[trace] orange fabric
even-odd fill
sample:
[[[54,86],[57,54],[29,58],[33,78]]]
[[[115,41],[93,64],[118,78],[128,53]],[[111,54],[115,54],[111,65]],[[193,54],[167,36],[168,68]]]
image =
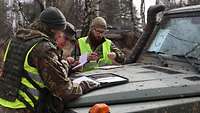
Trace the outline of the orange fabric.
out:
[[[109,106],[104,103],[98,103],[100,104],[96,104],[90,108],[89,113],[110,113],[110,109]]]

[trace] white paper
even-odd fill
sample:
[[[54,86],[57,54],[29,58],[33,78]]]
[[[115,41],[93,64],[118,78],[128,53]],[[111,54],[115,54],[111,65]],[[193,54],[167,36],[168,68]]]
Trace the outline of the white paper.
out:
[[[75,83],[79,84],[83,81],[90,81],[98,85],[100,84],[100,83],[91,79],[87,77],[84,76],[73,80],[73,83]]]
[[[84,65],[86,62],[87,64],[87,56],[89,55],[86,54],[84,54],[80,56],[79,59],[80,64],[72,68],[72,70],[73,70]]]
[[[104,83],[102,82],[112,82],[123,81],[124,79],[125,78],[117,77],[105,77],[107,78],[102,78],[96,79],[96,81]]]
[[[89,55],[86,54],[84,54],[80,56],[79,61],[80,62],[82,63],[80,64],[85,64],[87,61],[87,56]]]
[[[107,70],[108,69],[112,69],[122,67],[122,65],[110,65],[106,66],[96,67],[98,69],[103,69]]]

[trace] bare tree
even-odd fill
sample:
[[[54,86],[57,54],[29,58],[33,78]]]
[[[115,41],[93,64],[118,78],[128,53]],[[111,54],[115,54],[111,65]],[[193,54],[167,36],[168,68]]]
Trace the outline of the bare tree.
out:
[[[39,4],[40,8],[41,13],[46,7],[46,0],[41,1],[43,0],[34,0],[34,4]]]
[[[104,17],[109,25],[114,26],[120,26],[121,22],[120,24],[120,4],[119,0],[103,0],[101,4],[100,5],[100,15]]]
[[[81,29],[83,23],[84,23],[83,19],[84,21],[85,12],[84,14],[85,10],[85,7],[84,9],[85,5],[83,1],[84,0],[74,0],[74,3],[73,1],[72,7],[68,14],[67,16],[66,14],[67,21],[68,21],[75,25],[77,29]]]
[[[141,21],[143,22],[141,23],[142,25],[143,28],[145,24],[145,1],[143,0],[141,0],[140,9]]]
[[[70,12],[74,2],[75,1],[77,0],[35,0],[33,1],[37,2],[40,6],[41,11],[48,7],[52,6],[55,7],[59,8],[64,14],[64,15],[68,15]]]
[[[140,28],[138,28],[138,25],[139,21],[138,23],[139,19],[138,17],[137,19],[137,15],[136,17],[137,13],[136,9],[133,4],[133,0],[129,0],[130,13],[131,17],[131,22],[132,26],[131,24],[131,30],[134,32],[138,32],[136,31]]]
[[[57,2],[53,4],[55,4],[55,7],[59,8],[63,13],[66,17],[67,17],[72,10],[73,9],[73,5],[75,0],[54,0]]]
[[[156,0],[156,4],[159,4],[159,0]]]
[[[161,4],[166,6],[166,10],[167,10],[180,7],[186,6],[185,0],[181,0],[178,2],[175,0],[156,0],[156,4]]]
[[[135,19],[133,7],[133,0],[130,0],[129,3],[130,10],[131,18],[131,22],[132,26],[131,24],[131,30],[134,31],[135,27],[134,29],[135,23],[134,19],[135,21]]]
[[[0,35],[0,52],[1,50],[1,49],[5,41],[12,37],[13,37],[13,33],[12,24],[11,22],[13,21],[9,21],[12,19],[8,17],[8,13],[7,12],[9,8],[7,7],[8,5],[8,1],[0,0],[0,18],[1,16],[0,21],[1,24],[0,25],[1,30]]]
[[[95,5],[96,1],[94,0],[85,0],[85,6],[84,13],[85,11],[84,16],[82,26],[81,36],[86,36],[88,32],[90,24],[92,20],[96,15]]]
[[[188,0],[188,5],[196,5],[200,4],[200,1],[198,0]]]

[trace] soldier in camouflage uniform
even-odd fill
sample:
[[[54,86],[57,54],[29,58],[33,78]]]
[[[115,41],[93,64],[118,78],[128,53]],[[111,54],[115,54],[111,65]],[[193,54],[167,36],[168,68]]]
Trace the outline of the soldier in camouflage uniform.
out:
[[[106,33],[107,25],[105,19],[101,17],[96,17],[96,18],[92,20],[92,22],[90,26],[90,29],[88,33],[88,36],[84,37],[78,39],[79,51],[78,53],[79,55],[88,54],[88,62],[84,67],[84,69],[85,71],[93,69],[96,66],[101,66],[113,64],[123,64],[125,61],[125,57],[124,53],[120,52],[122,51],[116,47],[113,42],[105,37],[104,38],[105,31]],[[97,63],[96,65],[94,62],[94,61]]]
[[[67,40],[66,41],[67,43],[65,47],[64,48],[64,54],[63,52],[64,57],[68,62],[70,64],[74,63],[76,58],[73,58],[72,55],[72,51],[74,51],[76,42],[76,31],[74,25],[73,25],[70,23],[68,23],[64,32],[64,36]]]
[[[0,51],[1,56],[0,60],[1,64],[0,83],[0,112],[3,113],[63,113],[63,102],[69,102],[92,89],[97,87],[93,82],[83,81],[79,84],[74,84],[68,77],[68,64],[62,58],[62,56],[58,50],[54,36],[59,32],[61,32],[65,29],[66,25],[66,21],[64,15],[60,11],[60,10],[54,7],[49,7],[42,12],[39,19],[32,24],[30,29],[20,29],[16,34],[15,38],[10,39],[7,43],[3,50]]]

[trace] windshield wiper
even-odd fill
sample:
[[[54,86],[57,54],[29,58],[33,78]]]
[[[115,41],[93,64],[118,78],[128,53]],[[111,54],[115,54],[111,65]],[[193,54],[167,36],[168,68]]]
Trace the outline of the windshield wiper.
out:
[[[155,56],[159,59],[161,66],[166,67],[168,67],[168,64],[161,54],[166,54],[162,52],[152,51],[146,51],[149,53],[155,54]]]
[[[189,55],[190,54],[194,51],[196,51],[196,49],[198,49],[200,45],[200,43],[196,43],[196,44],[191,50],[186,53],[185,52],[185,56]]]
[[[200,65],[198,62],[197,63],[194,60],[197,60],[198,61],[198,58],[195,57],[192,57],[192,56],[187,56],[187,55],[172,55],[172,56],[176,56],[177,57],[185,59],[186,62],[192,66],[193,69],[197,71],[197,73],[200,73],[200,67],[198,65]],[[192,59],[193,59],[193,60]]]
[[[195,57],[191,56],[188,56],[193,52],[197,50],[195,49],[198,49],[200,45],[200,43],[196,43],[196,44],[191,50],[187,52],[183,55],[172,55],[174,56],[181,57],[185,59],[185,61],[187,61],[199,74],[200,72],[200,67],[197,65],[200,65],[199,63],[199,59]],[[195,60],[197,61],[197,63],[194,61]],[[190,60],[193,59],[194,59],[194,60]]]
[[[194,41],[187,40],[177,37],[179,36],[175,36],[175,35],[171,33],[167,33],[171,36],[173,37],[171,38],[174,38],[180,41],[181,41],[193,44],[197,42]],[[198,44],[199,44],[199,43],[198,42]]]

